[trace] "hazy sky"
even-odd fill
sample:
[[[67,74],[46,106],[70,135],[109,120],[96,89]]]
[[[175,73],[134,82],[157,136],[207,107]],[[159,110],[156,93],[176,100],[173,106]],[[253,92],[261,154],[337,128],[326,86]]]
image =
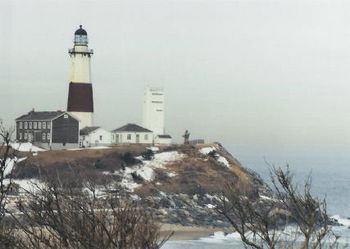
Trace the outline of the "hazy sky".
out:
[[[37,110],[65,110],[67,100],[69,68],[68,48],[72,47],[73,33],[81,23],[87,31],[91,47],[95,52],[92,61],[92,74],[94,93],[96,123],[108,129],[116,128],[128,122],[141,123],[143,89],[147,85],[164,87],[166,92],[166,129],[178,142],[185,129],[189,129],[193,138],[204,138],[210,141],[220,141],[234,148],[258,149],[275,148],[290,150],[330,150],[339,148],[347,151],[350,147],[350,2],[333,0],[324,1],[290,0],[271,1],[265,0],[245,0],[231,1],[209,0],[139,0],[112,1],[54,0],[0,0],[0,115],[9,125],[17,117],[33,108]]]

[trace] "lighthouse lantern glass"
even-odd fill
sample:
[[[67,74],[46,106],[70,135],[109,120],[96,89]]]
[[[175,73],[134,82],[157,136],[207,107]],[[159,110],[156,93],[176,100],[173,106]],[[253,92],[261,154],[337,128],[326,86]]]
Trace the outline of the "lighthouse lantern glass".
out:
[[[74,43],[77,45],[86,45],[88,44],[88,40],[86,35],[75,35]]]

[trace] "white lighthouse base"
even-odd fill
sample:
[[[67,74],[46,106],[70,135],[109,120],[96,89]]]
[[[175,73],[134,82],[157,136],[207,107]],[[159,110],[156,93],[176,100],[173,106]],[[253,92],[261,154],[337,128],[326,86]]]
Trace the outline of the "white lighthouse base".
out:
[[[79,128],[80,130],[86,127],[90,127],[93,126],[94,122],[93,121],[93,113],[91,112],[68,112],[79,120]]]

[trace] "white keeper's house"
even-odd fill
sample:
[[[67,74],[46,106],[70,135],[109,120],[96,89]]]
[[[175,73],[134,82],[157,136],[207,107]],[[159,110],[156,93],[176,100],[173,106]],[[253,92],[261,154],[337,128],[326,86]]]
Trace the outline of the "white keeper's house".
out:
[[[90,147],[103,146],[107,146],[111,145],[111,132],[108,131],[98,126],[93,126],[91,127],[86,127],[80,130],[80,138],[79,143],[80,147]]]
[[[152,144],[153,142],[153,132],[136,124],[135,124],[130,123],[123,126],[112,131],[112,143],[117,144],[126,144],[130,143],[145,144]]]

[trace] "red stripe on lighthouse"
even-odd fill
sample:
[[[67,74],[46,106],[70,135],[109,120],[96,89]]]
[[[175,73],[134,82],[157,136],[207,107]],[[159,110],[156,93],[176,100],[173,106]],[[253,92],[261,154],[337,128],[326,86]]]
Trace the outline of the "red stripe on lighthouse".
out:
[[[93,95],[92,84],[88,83],[79,83],[71,82],[69,85],[68,103],[67,107],[67,111],[70,112],[93,112]]]

